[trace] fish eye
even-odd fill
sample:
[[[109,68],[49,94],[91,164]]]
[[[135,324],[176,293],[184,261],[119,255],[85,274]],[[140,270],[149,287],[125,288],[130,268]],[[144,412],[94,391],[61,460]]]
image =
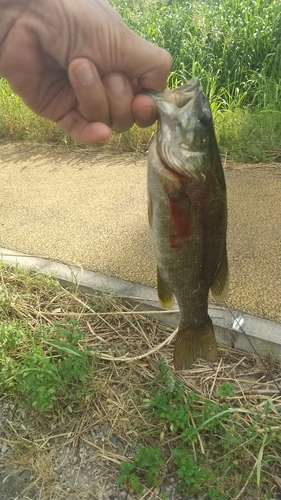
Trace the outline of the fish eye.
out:
[[[204,127],[207,127],[211,122],[211,115],[209,113],[205,112],[203,112],[199,118],[199,120]]]

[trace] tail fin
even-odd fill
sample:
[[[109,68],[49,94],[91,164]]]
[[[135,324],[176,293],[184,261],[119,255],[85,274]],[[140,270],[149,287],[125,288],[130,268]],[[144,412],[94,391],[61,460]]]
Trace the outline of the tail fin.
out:
[[[213,326],[211,319],[208,316],[208,321],[200,328],[192,328],[182,320],[180,321],[173,356],[175,370],[188,369],[197,358],[205,359],[206,361],[215,362],[218,356],[217,350],[217,346],[214,333]]]

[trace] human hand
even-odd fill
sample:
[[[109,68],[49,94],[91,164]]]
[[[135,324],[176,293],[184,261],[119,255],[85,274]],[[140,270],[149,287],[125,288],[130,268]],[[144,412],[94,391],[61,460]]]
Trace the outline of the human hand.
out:
[[[157,116],[156,108],[151,98],[139,92],[143,87],[160,91],[164,89],[171,64],[171,57],[168,52],[151,44],[138,36],[125,25],[121,17],[103,0],[41,0],[40,2],[31,0],[0,0],[0,32],[4,35],[0,41],[0,74],[5,77],[13,89],[34,112],[55,122],[74,139],[82,143],[90,144],[108,139],[112,129],[121,132],[129,129],[134,122],[141,127],[149,126],[154,122]]]

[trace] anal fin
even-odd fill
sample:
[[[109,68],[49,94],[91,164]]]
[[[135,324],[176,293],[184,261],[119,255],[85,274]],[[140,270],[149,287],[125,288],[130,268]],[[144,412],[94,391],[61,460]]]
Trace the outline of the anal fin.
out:
[[[211,292],[215,300],[219,301],[223,301],[226,297],[228,291],[229,283],[229,278],[228,261],[226,247],[222,257],[222,258],[218,266],[214,281],[211,287]]]
[[[157,288],[159,301],[162,306],[166,308],[172,307],[174,303],[174,296],[163,280],[160,273],[158,266],[157,267]]]
[[[209,316],[206,323],[197,328],[193,328],[185,324],[183,320],[180,321],[173,356],[175,370],[181,370],[189,368],[197,358],[203,359],[210,362],[214,362],[218,359],[217,345],[214,333],[213,325]]]

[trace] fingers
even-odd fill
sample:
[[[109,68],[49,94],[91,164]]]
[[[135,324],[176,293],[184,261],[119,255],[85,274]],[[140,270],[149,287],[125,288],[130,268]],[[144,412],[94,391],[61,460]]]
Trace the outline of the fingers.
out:
[[[132,110],[132,103],[134,96],[131,84],[128,79],[124,74],[115,72],[105,76],[103,80],[108,100],[112,124],[112,129],[117,132],[123,132],[129,129],[134,123],[134,118]]]
[[[144,94],[138,94],[134,99],[132,105],[132,111],[134,115],[135,122],[139,127],[143,128],[151,126],[155,122],[157,118],[157,113],[156,106],[152,99],[148,96]]]
[[[77,109],[88,122],[101,122],[109,126],[114,130],[118,132],[122,132],[127,130],[134,124],[134,118],[132,110],[132,103],[134,95],[130,82],[126,76],[121,73],[113,72],[101,79],[99,74],[95,66],[90,60],[83,58],[75,58],[69,65],[68,72],[69,78],[77,99],[78,103]]]
[[[106,124],[98,122],[90,123],[83,118],[80,113],[76,110],[72,110],[66,115],[61,119],[56,122],[58,126],[76,141],[85,144],[89,145],[100,142],[104,142],[108,140],[111,134],[111,130]]]
[[[106,124],[99,122],[90,123],[83,118],[79,111],[73,110],[61,119],[57,121],[57,125],[76,141],[88,145],[100,142],[104,142],[108,140],[111,134],[111,129]],[[149,97],[144,95],[140,95],[135,98],[132,107],[134,111],[136,124],[142,127],[150,126],[155,121],[157,113],[156,112],[155,105]]]
[[[102,122],[111,127],[111,122],[108,101],[105,89],[95,65],[89,60],[85,58],[76,58],[71,61],[68,68],[68,73],[69,79],[75,93],[78,103],[78,109],[87,122]]]
[[[91,61],[85,58],[76,58],[69,63],[68,73],[71,84],[78,102],[76,114],[74,111],[68,113],[68,115],[59,121],[59,126],[75,139],[87,144],[105,140],[110,136],[108,127],[117,132],[123,132],[127,130],[135,123],[140,127],[147,127],[153,124],[157,117],[157,113],[155,104],[149,96],[138,93],[141,89],[136,79],[130,81],[123,73],[113,72],[101,79],[96,67]],[[106,129],[101,125],[107,125]]]

